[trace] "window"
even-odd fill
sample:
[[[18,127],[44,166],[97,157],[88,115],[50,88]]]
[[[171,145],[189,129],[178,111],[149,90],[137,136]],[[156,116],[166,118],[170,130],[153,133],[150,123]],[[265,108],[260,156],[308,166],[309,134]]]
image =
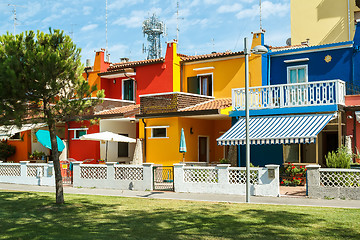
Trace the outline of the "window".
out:
[[[118,158],[125,157],[129,157],[129,143],[123,142],[118,142]],[[122,135],[128,137],[128,134],[123,134],[119,133],[119,135]]]
[[[189,94],[190,93],[200,94],[201,95],[212,96],[213,84],[212,78],[212,74],[208,74],[204,75],[200,75],[192,77],[188,77],[187,80],[187,84]]]
[[[127,80],[123,80],[123,87],[122,85],[123,93],[123,100],[135,101],[134,100],[134,89],[135,81],[131,79],[125,79]]]
[[[87,128],[77,128],[75,129],[69,129],[67,130],[72,130],[74,131],[74,135],[73,139],[78,139],[82,136],[87,134]]]
[[[167,129],[165,128],[152,128],[152,132],[151,137],[154,138],[166,138],[167,136]]]
[[[151,137],[149,138],[168,138],[167,135],[167,128],[170,126],[149,126],[145,128],[147,129],[151,129]]]
[[[12,140],[21,140],[21,135],[19,131],[18,133],[16,133],[8,139]]]
[[[298,66],[288,67],[287,70],[288,83],[290,84],[307,82],[308,75],[307,66],[308,65],[300,65],[302,66]]]

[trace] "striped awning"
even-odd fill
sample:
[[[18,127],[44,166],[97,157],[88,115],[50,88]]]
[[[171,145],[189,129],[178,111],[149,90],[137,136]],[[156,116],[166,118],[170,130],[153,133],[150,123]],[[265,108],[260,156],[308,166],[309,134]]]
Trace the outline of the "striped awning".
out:
[[[327,125],[327,123],[335,117],[335,113],[330,114],[299,115],[266,116],[258,117],[250,117],[249,126],[249,136],[250,144],[285,144],[308,143],[315,143],[317,134]],[[218,145],[242,145],[246,144],[245,135],[245,118],[240,118],[227,132],[217,139]]]

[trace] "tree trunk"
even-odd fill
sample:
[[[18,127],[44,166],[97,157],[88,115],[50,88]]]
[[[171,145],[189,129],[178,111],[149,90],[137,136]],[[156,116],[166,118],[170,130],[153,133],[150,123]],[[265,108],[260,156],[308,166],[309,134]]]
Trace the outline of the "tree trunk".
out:
[[[232,167],[236,167],[237,165],[237,146],[235,145],[231,145],[229,146],[228,155],[228,159]]]
[[[60,165],[58,148],[56,134],[55,129],[55,125],[49,124],[48,124],[50,135],[51,140],[52,152],[51,156],[53,161],[54,167],[55,176],[56,192],[56,204],[63,204],[64,202],[63,189],[63,185]]]

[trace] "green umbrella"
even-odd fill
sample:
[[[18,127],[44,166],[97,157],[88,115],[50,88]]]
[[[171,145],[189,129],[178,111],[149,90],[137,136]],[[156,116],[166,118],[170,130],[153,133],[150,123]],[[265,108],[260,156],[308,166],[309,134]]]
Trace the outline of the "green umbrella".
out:
[[[181,153],[183,153],[183,162],[185,159],[185,152],[187,151],[186,146],[185,137],[184,130],[182,127],[181,132],[180,144],[179,151]]]

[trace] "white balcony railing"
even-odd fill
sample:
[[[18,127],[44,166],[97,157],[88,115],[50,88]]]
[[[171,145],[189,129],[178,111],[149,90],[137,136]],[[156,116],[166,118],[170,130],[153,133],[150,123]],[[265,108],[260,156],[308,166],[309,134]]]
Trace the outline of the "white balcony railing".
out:
[[[326,81],[310,82],[304,83],[262,86],[249,88],[250,99],[249,104],[249,109],[255,110],[256,109],[268,109],[277,108],[296,107],[311,106],[334,105],[338,104],[341,105],[345,105],[345,82],[340,80],[330,80]],[[232,104],[234,110],[245,110],[245,88],[232,89]]]

